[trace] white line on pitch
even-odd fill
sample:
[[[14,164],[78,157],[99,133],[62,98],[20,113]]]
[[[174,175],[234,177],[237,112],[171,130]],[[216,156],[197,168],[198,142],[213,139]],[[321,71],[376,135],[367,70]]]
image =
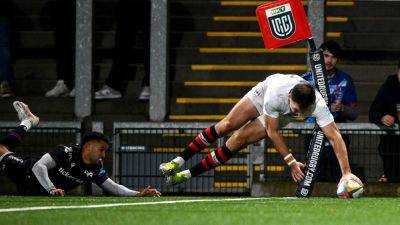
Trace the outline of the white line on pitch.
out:
[[[32,207],[12,208],[0,209],[0,213],[9,212],[14,212],[33,211],[43,210],[66,209],[75,209],[98,208],[107,208],[112,207],[129,206],[152,205],[175,204],[185,203],[206,202],[218,202],[241,201],[264,200],[272,199],[270,200],[277,199],[297,199],[289,197],[287,198],[239,198],[217,199],[191,199],[185,200],[167,201],[147,202],[125,203],[102,204],[96,205],[83,205],[61,206],[44,206]]]

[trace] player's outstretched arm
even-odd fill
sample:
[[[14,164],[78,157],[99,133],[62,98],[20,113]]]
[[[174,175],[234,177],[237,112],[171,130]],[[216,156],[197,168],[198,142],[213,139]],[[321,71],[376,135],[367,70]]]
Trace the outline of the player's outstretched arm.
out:
[[[101,188],[106,191],[116,196],[127,197],[131,196],[146,197],[158,197],[162,194],[157,190],[155,189],[152,189],[149,187],[140,192],[132,190],[122,185],[118,184],[109,178],[101,184]]]
[[[48,153],[44,155],[43,155],[41,159],[35,163],[32,169],[33,174],[34,174],[39,182],[42,186],[50,195],[55,196],[63,196],[65,195],[65,191],[61,189],[57,189],[54,185],[50,179],[48,175],[48,170],[53,169],[56,165],[56,163],[54,159]]]
[[[285,143],[283,138],[281,134],[279,132],[279,120],[276,118],[271,117],[267,115],[265,115],[265,119],[266,129],[268,136],[272,141],[273,142],[275,147],[279,152],[286,162],[290,168],[292,177],[295,182],[299,182],[304,179],[304,174],[302,170],[303,167],[304,169],[304,163],[303,165],[300,161],[299,163],[290,152],[289,149]]]
[[[360,179],[353,174],[351,172],[348,157],[347,149],[344,141],[335,123],[333,122],[329,124],[328,125],[321,128],[324,134],[330,142],[334,149],[335,153],[340,165],[342,174],[342,179],[347,179],[345,180],[353,179],[357,182],[362,185],[362,183]]]

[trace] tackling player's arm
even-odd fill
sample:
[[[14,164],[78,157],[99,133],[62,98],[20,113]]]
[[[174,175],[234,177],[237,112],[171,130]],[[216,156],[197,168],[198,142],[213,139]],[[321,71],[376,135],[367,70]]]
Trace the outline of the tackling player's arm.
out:
[[[101,188],[106,191],[116,196],[120,196],[129,197],[133,196],[144,197],[152,197],[154,196],[158,197],[162,194],[157,190],[149,187],[145,188],[142,192],[132,190],[122,185],[118,184],[109,178],[108,177],[100,186]]]
[[[265,116],[266,131],[268,135],[268,136],[272,141],[274,145],[284,159],[287,163],[291,170],[291,174],[293,179],[295,182],[300,182],[303,178],[304,180],[304,173],[302,172],[303,164],[299,162],[297,162],[293,155],[290,153],[289,149],[285,143],[283,138],[281,134],[279,132],[279,122],[278,118],[274,118],[270,116],[266,115]]]
[[[61,195],[59,196],[63,196],[65,195],[65,191],[61,189],[57,189],[50,179],[48,175],[48,171],[56,167],[56,162],[48,153],[44,155],[43,155],[41,159],[36,162],[32,168],[32,171],[35,176],[44,189],[51,195],[56,196]]]
[[[358,183],[362,184],[361,180],[357,177],[351,173],[348,157],[347,149],[344,141],[335,123],[336,122],[331,122],[331,123],[321,128],[324,134],[331,144],[333,148],[340,165],[342,174],[342,179],[345,178],[346,180],[353,179],[357,181]]]

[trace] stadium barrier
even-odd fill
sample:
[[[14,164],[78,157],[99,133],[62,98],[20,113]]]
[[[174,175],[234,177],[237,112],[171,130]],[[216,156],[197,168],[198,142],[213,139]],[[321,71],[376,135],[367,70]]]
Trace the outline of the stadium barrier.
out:
[[[337,125],[343,138],[348,146],[348,152],[350,164],[353,173],[360,177],[364,182],[375,182],[383,175],[382,160],[378,151],[378,147],[381,135],[393,135],[396,137],[400,138],[400,132],[398,124],[391,128],[384,127],[369,123],[339,123]],[[305,160],[307,138],[312,134],[313,124],[303,123],[292,123],[281,130],[286,140],[288,145],[293,151],[293,153],[298,160],[304,162]],[[265,153],[265,161],[267,164],[276,165],[283,163],[281,157],[277,153],[270,142],[268,142]],[[288,169],[286,167],[284,173],[276,173],[276,171],[270,171],[266,170],[265,179],[267,181],[274,181],[291,180]],[[398,146],[390,146],[392,149],[387,152],[392,152],[392,157],[396,157],[400,160],[400,150]]]
[[[248,188],[250,184],[250,170],[245,166],[248,164],[249,154],[248,150],[244,151],[231,160],[229,165],[222,166],[203,175],[195,179],[191,179],[183,185],[172,187],[165,184],[164,176],[159,172],[158,168],[161,163],[170,160],[175,156],[179,154],[192,139],[205,128],[212,124],[207,123],[114,123],[114,172],[113,176],[116,181],[131,188],[145,187],[149,185],[159,188],[164,193],[170,192],[177,193],[244,193],[249,191]],[[192,159],[185,164],[185,168],[189,168],[193,166],[203,158],[217,146],[221,146],[225,140],[221,139],[218,142],[206,149],[200,154],[195,155]],[[233,170],[238,166],[239,170]]]
[[[211,123],[120,123],[114,123],[112,170],[107,162],[108,171],[113,172],[112,176],[116,181],[135,189],[150,185],[158,188],[165,193],[191,193],[236,194],[250,193],[253,181],[291,181],[288,168],[268,139],[249,146],[224,165],[199,177],[194,178],[183,184],[173,187],[167,186],[164,181],[164,176],[159,172],[158,167],[160,163],[168,161],[181,152],[192,139],[205,128],[211,125]],[[383,173],[381,157],[378,152],[378,146],[381,135],[392,135],[400,138],[400,131],[398,125],[392,128],[383,128],[374,124],[364,123],[337,124],[343,136],[348,135],[350,142],[349,155],[352,171],[366,182],[376,181]],[[79,143],[82,135],[82,126],[80,122],[41,122],[39,126],[31,130],[18,150],[18,154],[24,157],[39,157],[59,144]],[[298,160],[304,161],[305,155],[305,139],[307,134],[311,134],[313,128],[312,124],[298,123],[293,123],[280,130]],[[220,140],[202,153],[195,156],[185,164],[184,168],[190,168],[202,159],[206,154],[218,146],[222,146],[226,139],[219,139]],[[19,124],[15,122],[0,122],[0,135],[5,135],[7,131]],[[392,157],[400,158],[398,146],[392,146]],[[93,130],[102,131],[103,127],[102,123],[94,122],[92,126]],[[4,178],[0,177],[1,184],[0,193],[5,193]],[[98,194],[102,192],[92,186],[92,191]]]
[[[24,158],[29,157],[39,158],[45,153],[49,151],[59,144],[68,144],[79,143],[81,139],[81,122],[63,122],[42,122],[35,128],[31,129],[24,139],[20,146],[15,151],[18,155]],[[0,194],[8,194],[15,193],[15,188],[5,177],[0,175]],[[8,131],[14,128],[20,124],[16,122],[0,122],[0,137],[4,137]],[[83,189],[77,191],[74,193],[83,193]]]
[[[61,144],[76,144],[80,143],[84,131],[83,130],[82,123],[77,121],[59,121],[49,122],[41,121],[37,127],[30,130],[28,134],[25,136],[21,146],[16,149],[17,154],[24,158],[29,157],[39,158],[44,154]],[[71,194],[82,194],[91,192],[92,194],[99,195],[103,193],[100,188],[95,185],[88,185],[86,186],[81,186],[73,190]],[[4,177],[0,175],[0,194],[10,193],[16,193],[12,184]],[[6,136],[6,133],[20,124],[16,122],[0,122],[0,137]],[[97,121],[92,121],[88,124],[93,131],[102,132],[104,131],[104,126],[103,122]]]
[[[181,152],[192,139],[205,128],[211,125],[210,123],[127,123],[119,122],[114,124],[113,176],[116,181],[131,188],[145,187],[149,185],[159,188],[163,193],[208,193],[219,194],[250,193],[251,186],[253,181],[291,181],[289,169],[268,139],[249,146],[223,165],[196,178],[191,179],[183,184],[172,187],[165,184],[164,176],[158,171],[159,164],[170,160]],[[397,125],[393,128],[383,128],[374,124],[366,123],[347,123],[338,125],[342,135],[350,140],[349,155],[351,166],[354,173],[367,182],[376,181],[383,173],[381,158],[377,149],[380,135],[400,135],[399,127]],[[301,123],[292,123],[285,127],[281,131],[288,145],[297,159],[304,162],[305,156],[305,140],[308,134],[312,134],[313,124]],[[196,155],[184,165],[184,168],[190,168],[204,158],[205,154],[222,145],[227,140],[221,139],[201,153]],[[399,157],[399,153],[395,153],[392,157]]]
[[[52,149],[56,146],[60,144],[64,144],[79,143],[81,139],[81,122],[40,122],[38,126],[30,130],[28,134],[25,136],[23,141],[17,151],[18,154],[24,157],[41,157],[45,153]],[[8,131],[14,128],[20,124],[16,122],[0,122],[0,137],[4,137]]]

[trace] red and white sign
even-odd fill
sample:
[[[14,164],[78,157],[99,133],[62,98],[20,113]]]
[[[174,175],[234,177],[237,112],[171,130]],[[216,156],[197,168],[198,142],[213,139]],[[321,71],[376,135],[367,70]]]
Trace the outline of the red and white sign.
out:
[[[299,41],[311,38],[312,36],[301,0],[279,0],[277,1],[259,6],[256,10],[257,19],[262,33],[264,44],[267,49],[271,49],[290,44]]]

